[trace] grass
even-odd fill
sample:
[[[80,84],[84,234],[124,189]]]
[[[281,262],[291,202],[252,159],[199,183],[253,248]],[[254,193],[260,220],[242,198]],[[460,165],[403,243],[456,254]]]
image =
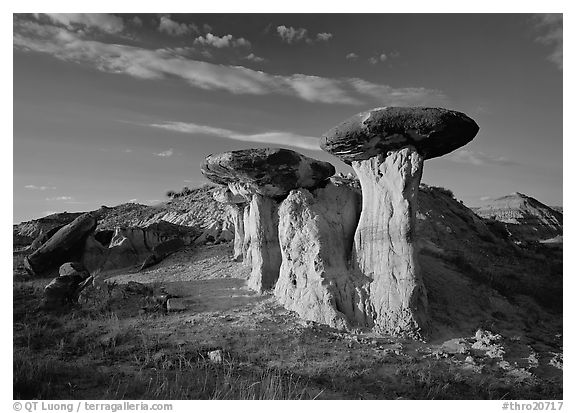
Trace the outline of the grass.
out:
[[[552,399],[562,397],[562,388],[556,383],[519,384],[503,383],[495,375],[465,376],[457,366],[444,361],[400,356],[386,356],[357,344],[350,350],[345,340],[335,340],[316,329],[305,327],[271,337],[265,326],[256,329],[236,328],[228,324],[214,325],[206,318],[204,324],[181,340],[176,316],[162,313],[120,312],[118,307],[138,298],[143,305],[147,298],[121,293],[118,285],[104,290],[100,300],[88,301],[86,305],[61,314],[38,312],[34,308],[40,301],[41,288],[23,282],[14,287],[14,336],[13,395],[15,399],[223,399],[246,400],[337,399],[432,399],[463,398],[468,399],[529,398]],[[207,358],[208,351],[221,349],[224,355],[222,363],[213,363]]]

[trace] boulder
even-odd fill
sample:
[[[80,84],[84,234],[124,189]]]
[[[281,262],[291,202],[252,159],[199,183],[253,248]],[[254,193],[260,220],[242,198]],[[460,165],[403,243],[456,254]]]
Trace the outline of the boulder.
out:
[[[321,139],[320,147],[352,166],[358,176],[362,190],[362,210],[354,239],[352,261],[356,270],[371,280],[369,290],[375,328],[382,332],[401,336],[422,337],[428,325],[427,298],[417,258],[415,226],[416,222],[417,196],[424,160],[440,156],[461,147],[473,139],[479,129],[474,121],[462,113],[438,108],[415,108],[390,107],[376,109],[358,114],[325,133]]]
[[[38,249],[45,243],[57,232],[66,225],[59,225],[40,234],[38,237],[33,240],[29,247],[29,251],[32,252],[36,251]]]
[[[93,232],[97,224],[96,219],[91,213],[87,213],[80,216],[70,223],[61,228],[40,247],[25,259],[24,264],[27,271],[32,275],[36,275],[44,273],[64,263],[78,258],[81,254],[84,242],[88,235]]]
[[[58,309],[77,302],[80,294],[84,287],[92,281],[92,277],[80,262],[68,262],[59,267],[59,276],[54,278],[44,289],[44,295],[42,304],[42,308],[47,310]]]
[[[222,185],[233,184],[230,188],[235,194],[244,193],[251,194],[255,193],[270,197],[283,197],[292,189],[299,188],[314,188],[322,185],[331,176],[335,173],[335,169],[330,163],[316,160],[287,149],[271,148],[241,150],[210,155],[206,158],[201,167],[203,173],[209,180]],[[232,189],[236,187],[236,192]]]
[[[372,314],[367,288],[370,280],[361,274],[355,273],[348,266],[357,223],[360,212],[360,192],[344,185],[338,186],[330,182],[326,187],[310,191],[303,189],[292,190],[280,206],[279,239],[282,256],[280,275],[274,291],[276,297],[287,308],[296,312],[304,319],[321,323],[340,329],[347,329],[353,326],[372,326]]]

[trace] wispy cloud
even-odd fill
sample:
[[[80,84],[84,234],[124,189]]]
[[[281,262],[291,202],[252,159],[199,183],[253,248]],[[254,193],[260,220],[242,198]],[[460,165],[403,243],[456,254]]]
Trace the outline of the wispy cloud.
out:
[[[316,39],[319,41],[329,41],[333,36],[333,34],[332,33],[322,32],[323,33],[319,33],[316,35]]]
[[[502,156],[497,156],[491,155],[481,152],[477,152],[465,149],[461,149],[447,156],[449,157],[446,158],[454,162],[478,165],[501,166],[509,166],[518,165],[519,163]]]
[[[25,185],[24,188],[30,190],[41,190],[39,191],[53,190],[57,188],[53,186],[45,186],[29,185]]]
[[[551,46],[552,52],[547,58],[561,70],[563,69],[563,14],[537,14],[534,17],[536,31],[538,35],[535,40],[540,43]]]
[[[174,150],[171,148],[169,149],[158,153],[154,153],[154,155],[161,157],[170,157],[174,154]]]
[[[254,53],[251,53],[244,58],[247,60],[248,60],[259,63],[260,62],[264,62],[266,59],[263,58],[255,55]]]
[[[192,123],[180,122],[164,122],[147,125],[153,127],[188,134],[210,135],[234,140],[255,142],[276,145],[289,146],[311,150],[320,150],[318,138],[314,137],[298,135],[290,132],[276,131],[267,131],[259,133],[248,134],[226,129]]]
[[[70,196],[58,196],[56,197],[51,197],[45,199],[48,201],[72,201],[74,198]]]
[[[445,96],[439,91],[423,88],[394,88],[387,85],[377,84],[355,78],[329,78],[302,74],[284,75],[276,75],[239,66],[218,65],[170,53],[165,49],[152,50],[128,45],[110,44],[88,39],[77,33],[70,32],[63,28],[22,19],[15,21],[13,41],[16,49],[49,54],[61,60],[92,65],[100,71],[127,75],[141,79],[156,80],[171,77],[180,78],[191,86],[207,90],[223,90],[235,94],[264,95],[280,95],[291,96],[315,103],[365,105],[445,105]]]
[[[230,34],[220,37],[209,33],[204,36],[199,36],[194,40],[194,44],[198,45],[209,46],[217,48],[238,47],[250,47],[251,45],[249,41],[243,38],[235,38]]]
[[[175,21],[171,19],[170,15],[160,17],[158,28],[158,32],[163,32],[171,36],[183,36],[192,33],[198,33],[199,31],[196,25],[189,23],[180,23]]]
[[[124,28],[123,18],[109,14],[89,13],[47,13],[43,15],[48,17],[53,22],[64,26],[69,29],[87,28],[88,29],[97,29],[104,32],[111,33],[120,33]],[[36,15],[39,19],[41,15]]]
[[[349,53],[344,57],[348,60],[357,60],[359,57],[359,55],[353,52]]]

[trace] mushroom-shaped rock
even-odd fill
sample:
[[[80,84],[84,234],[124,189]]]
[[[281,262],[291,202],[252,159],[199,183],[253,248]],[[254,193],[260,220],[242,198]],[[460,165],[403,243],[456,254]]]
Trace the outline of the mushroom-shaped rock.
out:
[[[282,197],[288,194],[290,190],[302,187],[309,189],[321,186],[331,176],[335,173],[335,168],[329,163],[310,158],[291,150],[278,148],[260,148],[234,151],[210,155],[206,158],[201,168],[204,175],[213,182],[225,185],[229,185],[231,189],[240,184],[247,193],[255,193],[269,197]]]
[[[225,204],[227,212],[231,219],[234,226],[234,253],[233,258],[236,262],[242,260],[245,248],[244,247],[245,234],[244,227],[244,211],[249,200],[240,195],[233,194],[228,187],[223,187],[213,192],[213,198],[218,202]]]
[[[427,325],[427,298],[418,265],[415,238],[417,196],[424,160],[444,155],[471,141],[480,129],[474,121],[462,113],[439,108],[405,107],[389,107],[376,109],[356,115],[325,133],[321,140],[321,148],[351,165],[359,178],[362,190],[362,209],[354,240],[353,259],[359,271],[372,280],[370,287],[370,298],[375,327],[381,331],[397,335],[420,336]]]
[[[234,151],[208,156],[202,165],[202,173],[213,182],[228,186],[232,194],[242,196],[249,200],[249,205],[243,210],[244,236],[242,246],[244,263],[251,265],[252,270],[248,285],[253,289],[260,292],[273,288],[277,280],[281,263],[281,256],[278,238],[278,200],[285,197],[292,189],[303,188],[312,189],[323,186],[336,171],[330,163],[316,160],[290,150],[275,148],[264,148]]]

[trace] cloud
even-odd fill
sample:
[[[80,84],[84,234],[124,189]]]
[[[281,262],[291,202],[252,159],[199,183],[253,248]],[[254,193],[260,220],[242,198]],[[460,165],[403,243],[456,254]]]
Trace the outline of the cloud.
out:
[[[447,159],[448,159],[454,162],[478,165],[501,166],[509,166],[518,165],[519,163],[502,156],[489,155],[482,152],[475,152],[470,150],[462,149],[449,155]]]
[[[281,39],[285,42],[289,44],[295,43],[301,41],[305,41],[309,42],[308,34],[307,29],[301,28],[287,27],[282,25],[277,27],[277,32]]]
[[[47,201],[72,201],[73,199],[73,197],[69,196],[56,196],[58,197],[54,197],[46,198]]]
[[[161,157],[171,157],[174,153],[173,149],[171,147],[170,149],[158,153],[154,153],[154,155]]]
[[[137,27],[141,27],[143,26],[143,22],[141,18],[137,16],[134,16],[133,18],[129,20],[129,23]]]
[[[348,60],[357,60],[359,57],[360,56],[355,53],[351,52],[352,53],[349,53],[344,57]]]
[[[539,43],[546,45],[551,46],[552,52],[547,58],[558,67],[559,71],[563,69],[563,14],[538,14],[534,16],[536,32],[540,34],[534,39]]]
[[[23,188],[30,190],[38,190],[42,191],[49,190],[53,190],[57,188],[53,186],[43,186],[31,185],[27,185]]]
[[[489,196],[483,196],[478,199],[481,201],[485,201],[490,200],[493,198]]]
[[[158,30],[172,36],[181,36],[186,35],[192,33],[198,33],[199,31],[196,25],[193,24],[179,23],[171,19],[169,14],[166,16],[162,16],[159,23]]]
[[[264,62],[266,59],[263,58],[255,55],[254,53],[251,53],[244,58],[247,60],[248,60],[259,63],[260,62]]]
[[[322,33],[318,33],[316,37],[318,41],[326,41],[330,40],[333,36],[333,34],[332,33],[328,33],[324,32]]]
[[[388,57],[385,53],[381,53],[380,55],[373,57],[372,57],[368,59],[369,63],[374,65],[378,63],[386,61]]]
[[[84,27],[90,29],[94,28],[109,33],[120,33],[124,28],[124,23],[122,18],[110,14],[88,13],[67,13],[63,14],[57,13],[46,13],[45,15],[53,22],[64,26],[70,29],[75,29],[79,27]]]
[[[209,33],[204,36],[200,36],[194,40],[194,44],[206,46],[211,46],[216,48],[235,47],[250,47],[251,45],[249,41],[243,38],[239,38],[235,39],[232,35],[229,34],[221,37]]]
[[[192,123],[178,122],[162,122],[164,123],[149,124],[148,126],[186,134],[195,134],[208,135],[235,140],[263,143],[275,145],[289,146],[311,150],[320,150],[319,145],[319,139],[315,137],[305,136],[300,135],[289,132],[275,131],[269,131],[252,134],[243,133],[226,129]]]
[[[356,78],[329,78],[302,74],[284,75],[276,75],[239,66],[219,65],[182,56],[165,49],[152,50],[134,46],[107,43],[87,39],[83,36],[52,25],[43,25],[33,21],[18,19],[14,23],[13,45],[16,49],[49,54],[64,61],[90,65],[103,72],[128,75],[135,78],[149,80],[156,80],[168,78],[179,78],[191,86],[206,90],[220,90],[236,94],[259,95],[281,95],[295,97],[312,103],[362,105],[428,105],[445,103],[445,96],[439,91],[423,88],[396,88],[386,85],[376,84]]]

